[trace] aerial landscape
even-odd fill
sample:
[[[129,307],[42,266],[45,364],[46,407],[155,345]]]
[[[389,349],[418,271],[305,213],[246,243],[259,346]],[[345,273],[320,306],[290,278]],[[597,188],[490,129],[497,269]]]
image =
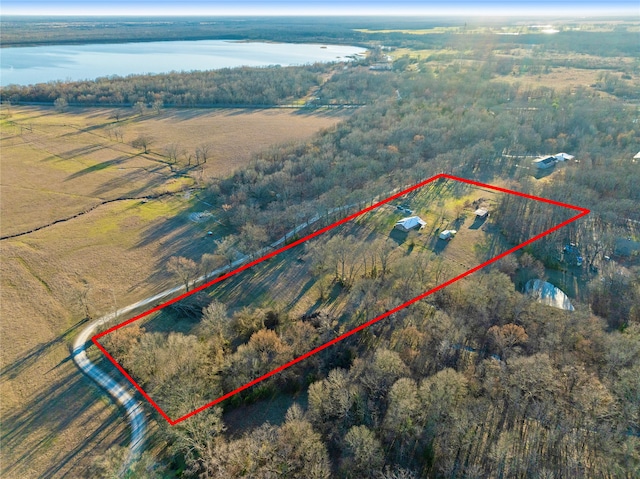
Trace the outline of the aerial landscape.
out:
[[[311,2],[304,9],[293,2],[199,2],[150,4],[136,0],[88,5],[57,2],[3,2],[0,34],[0,478],[373,478],[640,478],[640,12],[636,3],[545,2],[508,10],[499,2],[401,2],[393,7],[374,2]]]

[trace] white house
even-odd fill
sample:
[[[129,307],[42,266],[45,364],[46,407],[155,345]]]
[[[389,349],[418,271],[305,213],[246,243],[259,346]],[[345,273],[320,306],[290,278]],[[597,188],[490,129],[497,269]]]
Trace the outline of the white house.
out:
[[[426,225],[426,222],[421,219],[420,217],[416,216],[410,216],[412,217],[407,217],[400,220],[395,224],[395,228],[404,232],[407,232],[413,229],[420,229]]]

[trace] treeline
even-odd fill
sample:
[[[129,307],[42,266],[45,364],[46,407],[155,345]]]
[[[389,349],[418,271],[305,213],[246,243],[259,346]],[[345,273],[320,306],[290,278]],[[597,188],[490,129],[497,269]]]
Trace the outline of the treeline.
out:
[[[433,49],[450,48],[463,52],[474,52],[480,59],[486,56],[488,47],[499,49],[508,49],[521,48],[532,49],[543,55],[550,52],[568,55],[574,53],[585,54],[602,57],[614,57],[621,56],[632,57],[636,56],[638,36],[637,32],[624,30],[609,32],[589,32],[565,31],[554,34],[539,34],[535,33],[516,35],[503,35],[474,33],[470,34],[450,33],[419,35],[399,32],[385,33],[371,33],[371,38],[382,42],[386,45],[415,49]]]
[[[440,477],[492,477],[498,475],[521,478],[545,474],[573,477],[633,477],[631,471],[640,466],[638,409],[640,344],[640,311],[616,309],[609,313],[626,315],[625,327],[616,331],[584,307],[570,313],[539,305],[516,291],[515,284],[546,275],[543,265],[527,253],[500,261],[488,271],[447,288],[232,398],[226,408],[308,389],[308,404],[292,406],[281,426],[267,424],[239,436],[227,437],[221,410],[208,411],[162,432],[173,447],[164,465],[171,471],[184,461],[186,477],[268,477],[270,469],[286,471],[287,477],[397,478]],[[105,345],[162,405],[178,415],[247,382],[447,279],[446,264],[420,247],[420,237],[410,253],[387,238],[372,239],[369,227],[355,224],[339,235],[314,242],[298,259],[308,264],[319,300],[342,304],[299,317],[291,316],[284,307],[226,309],[220,302],[211,302],[186,333],[147,332],[132,325],[105,338]],[[522,221],[543,229],[552,220],[546,211],[520,213]],[[262,271],[241,283],[244,292],[252,292],[252,282],[264,280]],[[510,209],[506,217],[518,217],[518,204],[502,204],[496,209]],[[604,296],[622,301],[625,295],[611,291]],[[293,429],[306,437],[291,436]],[[294,437],[296,445],[285,444]]]
[[[18,102],[40,102],[53,104],[57,99],[62,99],[71,105],[94,106],[132,106],[140,102],[146,105],[161,104],[165,106],[192,107],[201,105],[232,104],[259,105],[276,105],[300,98],[306,95],[310,89],[320,84],[320,73],[325,72],[328,66],[320,64],[306,67],[230,68],[212,71],[177,72],[155,75],[132,75],[125,77],[104,77],[91,81],[67,82],[57,81],[28,86],[8,86],[1,89],[0,94],[2,101]]]
[[[195,18],[175,17],[123,17],[107,19],[103,18],[43,17],[2,17],[3,45],[24,46],[51,44],[116,43],[150,41],[174,41],[216,39],[237,40],[254,40],[286,42],[326,42],[344,40],[353,41],[364,40],[365,35],[352,31],[354,27],[348,19],[324,19],[308,18],[301,23],[300,18],[283,17],[279,18],[246,17],[204,17]]]

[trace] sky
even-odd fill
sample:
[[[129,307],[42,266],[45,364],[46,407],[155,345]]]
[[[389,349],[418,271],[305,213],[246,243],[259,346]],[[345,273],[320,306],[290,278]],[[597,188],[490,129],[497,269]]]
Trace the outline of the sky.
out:
[[[309,0],[305,1],[277,0],[233,0],[90,0],[3,0],[0,4],[0,14],[5,15],[143,15],[147,16],[162,15],[384,15],[418,15],[431,16],[435,15],[494,16],[525,15],[546,16],[604,16],[629,15],[640,19],[640,0],[595,1],[591,0],[546,0],[528,1],[506,0],[401,0],[394,1],[366,0]]]

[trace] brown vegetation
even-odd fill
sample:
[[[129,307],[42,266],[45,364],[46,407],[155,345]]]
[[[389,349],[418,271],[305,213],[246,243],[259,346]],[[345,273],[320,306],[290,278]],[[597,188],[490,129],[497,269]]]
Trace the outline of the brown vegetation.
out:
[[[177,193],[155,200],[125,200],[106,204],[78,217],[17,238],[2,241],[2,361],[3,473],[13,477],[35,477],[49,473],[55,476],[73,470],[75,475],[93,460],[93,448],[99,441],[103,446],[127,442],[125,423],[115,419],[121,414],[107,402],[94,402],[99,391],[78,373],[70,358],[68,346],[82,326],[81,318],[98,316],[175,284],[165,270],[166,260],[177,253],[197,258],[211,250],[215,237],[204,239],[208,230],[221,228],[211,216],[199,223],[188,220],[188,212],[207,210],[207,205],[195,200],[191,187],[200,179],[193,170],[173,172],[162,153],[160,138],[167,142],[185,141],[185,148],[204,142],[211,131],[224,130],[218,139],[215,160],[207,159],[205,177],[221,177],[248,162],[253,153],[273,142],[300,140],[340,120],[340,116],[305,115],[283,112],[174,112],[127,124],[118,123],[124,137],[109,136],[107,128],[114,123],[111,110],[73,110],[62,113],[40,108],[12,107],[2,126],[2,236],[19,233],[84,211],[104,201],[125,197],[142,197],[167,191]],[[127,143],[146,128],[157,128],[159,142],[151,144],[149,154],[141,155]],[[90,438],[77,432],[86,429],[85,423],[93,424]]]

